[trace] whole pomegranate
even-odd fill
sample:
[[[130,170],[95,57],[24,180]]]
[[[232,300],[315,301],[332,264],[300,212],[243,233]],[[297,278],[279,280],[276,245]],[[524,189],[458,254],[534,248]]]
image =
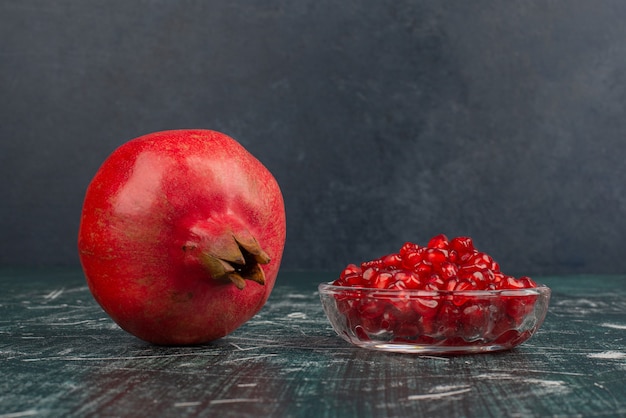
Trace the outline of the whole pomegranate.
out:
[[[255,315],[265,304],[275,283],[283,251],[286,230],[283,198],[276,180],[264,166],[235,140],[219,132],[204,130],[174,130],[153,133],[132,140],[119,147],[104,162],[89,185],[84,200],[78,240],[79,256],[90,289],[95,299],[120,327],[139,338],[159,345],[181,345],[205,343],[227,335]]]

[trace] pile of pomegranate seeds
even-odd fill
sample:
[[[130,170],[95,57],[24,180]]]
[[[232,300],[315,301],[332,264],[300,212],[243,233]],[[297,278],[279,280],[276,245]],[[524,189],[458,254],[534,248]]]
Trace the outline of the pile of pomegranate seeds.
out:
[[[523,289],[536,287],[534,281],[528,277],[516,278],[502,273],[499,266],[490,255],[475,249],[471,237],[457,237],[451,240],[442,234],[433,237],[425,247],[409,242],[404,244],[398,253],[390,254],[374,260],[365,262],[358,266],[354,264],[348,265],[333,284],[339,286],[387,289],[408,289],[436,291]]]
[[[386,338],[387,341],[450,346],[483,345],[498,344],[505,347],[513,347],[529,338],[535,330],[528,327],[528,316],[533,314],[537,294],[489,293],[493,290],[518,290],[538,287],[530,277],[517,278],[504,274],[491,256],[475,249],[470,237],[457,237],[451,240],[444,235],[437,235],[425,246],[409,243],[404,244],[399,252],[357,265],[352,264],[347,266],[333,285],[346,287],[346,291],[335,295],[338,310],[345,316],[347,327],[361,340]],[[393,289],[399,291],[389,294],[383,292],[373,293],[369,289]],[[428,291],[420,294],[412,294],[411,290]],[[484,291],[475,293],[458,291]]]

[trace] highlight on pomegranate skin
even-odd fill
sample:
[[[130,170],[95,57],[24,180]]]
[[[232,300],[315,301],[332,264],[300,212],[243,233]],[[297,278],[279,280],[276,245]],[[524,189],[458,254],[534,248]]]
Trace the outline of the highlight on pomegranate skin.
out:
[[[516,277],[502,273],[499,265],[490,255],[475,248],[472,238],[462,236],[449,239],[443,233],[430,239],[426,246],[407,242],[396,252],[359,264],[351,264],[344,268],[339,277],[333,282],[320,284],[320,294],[324,308],[334,329],[343,338],[359,346],[390,351],[457,353],[505,350],[521,344],[533,335],[542,323],[547,312],[550,289],[536,283],[528,276]]]

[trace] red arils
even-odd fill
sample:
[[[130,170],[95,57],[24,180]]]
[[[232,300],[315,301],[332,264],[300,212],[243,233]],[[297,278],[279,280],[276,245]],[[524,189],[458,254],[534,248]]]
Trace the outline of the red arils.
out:
[[[444,280],[450,279],[456,277],[460,268],[454,263],[448,261],[444,261],[436,266],[437,271]]]
[[[462,290],[492,290],[534,288],[536,284],[528,277],[515,278],[502,273],[498,264],[490,255],[476,250],[470,237],[456,237],[451,240],[441,234],[430,239],[426,247],[410,242],[405,243],[398,252],[386,255],[380,258],[361,263],[360,267],[354,264],[347,265],[333,285],[369,288],[402,288],[398,281],[405,284],[406,288],[424,290],[456,290],[447,283],[455,279],[465,280],[472,285]],[[379,278],[382,272],[387,273]]]
[[[350,327],[357,332],[370,337],[387,333],[393,335],[396,341],[408,341],[432,344],[460,345],[466,343],[496,341],[501,344],[515,340],[516,344],[531,336],[516,331],[527,315],[532,312],[537,296],[533,294],[525,295],[513,295],[509,290],[529,289],[538,287],[533,280],[525,276],[518,278],[502,273],[498,264],[490,255],[477,250],[470,237],[456,237],[451,240],[441,234],[430,239],[426,247],[408,241],[396,252],[358,265],[352,264],[348,265],[333,284],[337,286],[352,287],[358,296],[358,289],[371,289],[395,290],[399,293],[388,294],[382,293],[375,298],[364,297],[349,301],[341,300],[341,311],[345,312]],[[409,293],[415,290],[430,292],[417,295]],[[488,291],[503,291],[496,294],[484,293]]]
[[[391,254],[382,258],[382,265],[386,268],[398,268],[402,266],[402,257],[398,254]]]
[[[462,254],[469,253],[473,253],[475,250],[472,239],[468,237],[456,237],[449,242],[450,249],[455,250],[457,253]]]
[[[448,255],[449,255],[448,251],[444,249],[432,248],[428,248],[424,253],[424,259],[429,262],[433,264],[440,264],[448,260]]]
[[[391,272],[380,272],[373,281],[374,285],[374,287],[381,289],[385,289],[390,287],[393,283],[391,282],[396,281],[396,280]]]
[[[430,240],[427,246],[430,248],[446,249],[446,251],[449,247],[449,243],[448,239],[444,234],[440,234],[430,239]]]
[[[341,274],[341,278],[343,278],[349,275],[358,274],[362,273],[361,272],[361,268],[356,266],[355,264],[350,264],[343,270]]]

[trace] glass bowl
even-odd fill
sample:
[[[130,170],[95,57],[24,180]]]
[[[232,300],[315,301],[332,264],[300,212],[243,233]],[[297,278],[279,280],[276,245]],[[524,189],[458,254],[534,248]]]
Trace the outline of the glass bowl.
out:
[[[321,283],[319,287],[321,302],[331,324],[338,335],[356,346],[384,351],[425,354],[464,354],[508,350],[528,340],[540,327],[546,316],[551,292],[547,286],[538,284],[536,288],[507,290],[426,291],[422,290],[397,290],[336,286],[331,283]]]

